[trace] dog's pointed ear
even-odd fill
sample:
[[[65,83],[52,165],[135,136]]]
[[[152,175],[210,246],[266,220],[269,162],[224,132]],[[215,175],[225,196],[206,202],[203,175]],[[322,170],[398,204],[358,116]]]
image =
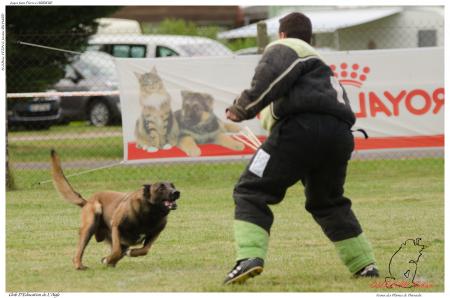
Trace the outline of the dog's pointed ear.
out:
[[[214,101],[213,97],[209,94],[205,94],[204,100],[205,106],[206,104],[206,109],[210,112],[214,111],[213,110],[213,101]]]
[[[151,195],[150,193],[151,185],[152,184],[144,184],[143,187],[143,198],[147,200],[150,199]]]
[[[192,96],[193,94],[194,93],[188,90],[181,90],[181,92],[180,92],[184,103],[185,100],[189,100]]]

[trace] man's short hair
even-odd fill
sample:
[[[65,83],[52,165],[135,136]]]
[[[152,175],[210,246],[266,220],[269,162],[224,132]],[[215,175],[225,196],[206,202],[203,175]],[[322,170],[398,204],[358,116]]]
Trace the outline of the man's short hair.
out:
[[[309,18],[303,14],[298,12],[294,12],[285,16],[279,20],[280,25],[279,26],[279,33],[284,32],[288,38],[297,38],[302,40],[308,43],[311,43],[312,31],[312,26],[311,22]]]

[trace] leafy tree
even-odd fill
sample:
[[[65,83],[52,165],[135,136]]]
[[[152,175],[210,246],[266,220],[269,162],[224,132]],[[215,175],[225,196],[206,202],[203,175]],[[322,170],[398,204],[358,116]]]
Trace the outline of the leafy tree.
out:
[[[181,35],[196,36],[200,36],[215,39],[217,34],[220,30],[220,27],[216,26],[200,26],[195,23],[191,21],[187,21],[182,19],[167,18],[162,21],[156,25],[149,24],[145,24],[143,29],[144,33],[153,34]]]
[[[64,66],[73,58],[73,54],[17,44],[19,41],[75,51],[83,51],[86,47],[89,36],[95,33],[98,25],[95,21],[96,18],[105,17],[116,11],[120,7],[108,6],[6,6],[6,62],[7,92],[21,92],[44,91],[64,75]]]
[[[248,38],[241,38],[228,41],[224,42],[225,45],[233,51],[236,51],[242,49],[253,47],[257,47],[257,42],[256,38],[252,37]]]
[[[206,37],[217,40],[222,43],[229,48],[234,51],[245,48],[257,46],[256,38],[243,38],[230,41],[220,40],[217,39],[217,35],[223,28],[216,26],[212,25],[208,26],[200,26],[191,21],[187,21],[182,19],[167,18],[162,21],[156,25],[150,24],[144,24],[143,29],[144,33],[149,34],[157,34],[178,35],[199,36]]]

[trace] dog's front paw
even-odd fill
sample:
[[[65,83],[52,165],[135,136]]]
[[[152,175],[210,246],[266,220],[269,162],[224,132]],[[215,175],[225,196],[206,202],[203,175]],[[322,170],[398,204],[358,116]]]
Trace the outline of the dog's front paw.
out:
[[[241,129],[239,125],[232,123],[227,123],[223,124],[225,125],[225,129],[228,133],[229,132],[237,133],[241,131]]]
[[[241,151],[245,149],[245,145],[240,142],[236,142],[232,144],[231,149],[237,151]]]
[[[125,251],[125,255],[129,257],[131,257],[131,250],[133,249],[129,248]]]
[[[188,156],[193,157],[197,157],[201,155],[201,151],[199,147],[192,147],[194,148],[189,148],[185,151]]]
[[[109,267],[115,267],[115,264],[109,263],[108,259],[107,257],[103,257],[101,260],[101,263],[104,264]]]

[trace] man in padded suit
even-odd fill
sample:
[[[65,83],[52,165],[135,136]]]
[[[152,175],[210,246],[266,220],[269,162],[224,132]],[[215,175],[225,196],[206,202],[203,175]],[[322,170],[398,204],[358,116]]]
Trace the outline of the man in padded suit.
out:
[[[353,275],[359,277],[375,277],[379,276],[372,250],[352,209],[350,199],[344,196],[344,186],[348,161],[354,148],[354,141],[351,129],[356,120],[349,103],[345,90],[334,76],[332,71],[311,45],[312,27],[309,18],[300,13],[292,13],[280,19],[279,38],[267,46],[257,67],[250,88],[244,91],[226,111],[227,118],[236,122],[254,118],[259,112],[263,127],[270,131],[268,138],[257,151],[235,186],[233,195],[235,203],[234,235],[237,249],[237,262],[225,279],[224,284],[241,283],[262,272],[267,252],[270,231],[274,217],[268,205],[280,203],[284,197],[287,188],[300,181],[305,186],[306,209],[320,226],[325,234],[334,244],[341,260]]]

